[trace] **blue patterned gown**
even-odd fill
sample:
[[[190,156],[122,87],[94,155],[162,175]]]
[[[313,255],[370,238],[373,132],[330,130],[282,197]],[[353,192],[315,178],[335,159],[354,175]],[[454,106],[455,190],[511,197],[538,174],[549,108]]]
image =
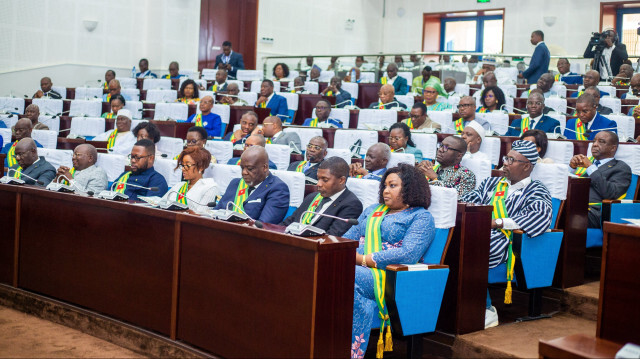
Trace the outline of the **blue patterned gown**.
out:
[[[423,256],[434,238],[435,228],[433,216],[425,209],[421,207],[412,207],[400,212],[385,215],[381,225],[382,245],[382,251],[374,253],[372,257],[378,269],[385,269],[388,264],[416,264]],[[377,320],[379,326],[378,309],[374,297],[374,288],[373,277],[370,269],[357,265],[355,277],[354,305],[352,335],[353,342],[351,350],[351,358],[363,358],[366,350],[371,329]],[[342,237],[359,241],[357,253],[364,254],[364,238],[367,220],[369,216],[378,205],[376,204],[366,208],[358,219],[359,224],[353,227]]]

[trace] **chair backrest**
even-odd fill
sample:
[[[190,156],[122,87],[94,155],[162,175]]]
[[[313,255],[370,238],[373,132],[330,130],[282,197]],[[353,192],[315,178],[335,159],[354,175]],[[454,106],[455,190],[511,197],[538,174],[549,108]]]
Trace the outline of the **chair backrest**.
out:
[[[156,103],[163,102],[167,102],[172,103],[176,101],[177,97],[177,91],[168,89],[151,89],[147,91],[146,102]],[[146,82],[149,79],[145,79]]]
[[[222,164],[226,164],[233,156],[233,144],[229,141],[224,141],[208,140],[205,145],[205,149],[207,149],[216,159],[218,163]]]
[[[368,72],[362,71],[360,77],[360,82],[363,83],[374,83],[375,81],[376,76],[374,72]]]
[[[415,165],[415,157],[413,154],[403,153],[393,153],[392,151],[387,167],[390,168],[397,166],[399,163],[403,163],[413,165]]]
[[[397,111],[393,110],[371,109],[363,109],[359,111],[358,122],[357,128],[360,129],[378,130],[382,130],[390,128],[394,123],[397,123]]]
[[[298,109],[299,95],[295,93],[283,92],[278,95],[284,96],[287,101],[287,106],[289,110],[297,111]]]
[[[535,165],[531,175],[532,180],[538,180],[543,183],[550,193],[552,198],[552,215],[551,228],[555,228],[555,224],[558,216],[561,202],[565,200],[567,196],[569,166],[564,164],[553,164],[539,163]]]
[[[504,83],[509,83],[514,84],[517,80],[518,70],[514,67],[507,68],[501,67],[497,67],[494,71],[495,76],[501,80],[503,80],[499,82]],[[516,96],[511,96],[514,97]]]
[[[159,152],[167,155],[167,158],[173,158],[182,152],[184,144],[183,140],[180,138],[161,136],[160,141],[156,144],[156,148]]]
[[[81,117],[83,116],[88,117],[99,117],[102,112],[102,102],[94,100],[72,100],[70,105],[70,109],[69,116],[74,117],[78,116]]]
[[[263,78],[263,72],[260,70],[237,70],[236,75],[236,80],[247,81],[262,80]]]
[[[136,89],[137,87],[137,79],[135,78],[128,77],[124,78],[120,78],[116,77],[116,78],[120,83],[122,89]]]
[[[37,148],[38,156],[43,156],[53,167],[57,169],[61,166],[65,166],[70,168],[73,167],[72,158],[73,154],[72,150],[53,149],[47,148]]]
[[[206,178],[213,178],[218,185],[220,190],[220,194],[224,194],[229,184],[233,179],[241,177],[241,167],[236,165],[230,165],[217,163],[209,167],[209,169],[205,171],[204,176]]]
[[[233,80],[227,79],[227,83],[229,84],[234,83],[237,85],[240,92],[244,92],[245,91],[244,86],[244,82],[239,80]]]
[[[408,86],[411,86],[413,79],[413,74],[414,73],[406,71],[408,72],[398,72],[398,76],[405,78],[407,81]]]
[[[558,113],[556,113],[551,112],[546,115],[548,116],[555,119],[560,123],[560,128],[558,129],[554,129],[555,133],[561,134],[563,133],[566,126],[566,116]]]
[[[32,138],[37,141],[45,148],[55,149],[57,146],[57,140],[58,134],[56,131],[48,130],[32,130]]]
[[[428,248],[423,258],[423,263],[434,264],[439,264],[443,263],[445,253],[448,243],[450,237],[450,233],[455,225],[456,221],[457,207],[457,189],[435,186],[430,186],[431,198],[431,203],[428,210],[433,216],[436,229],[435,236],[431,244]]]
[[[557,97],[552,97],[545,99],[545,105],[552,108],[556,111],[560,113],[567,113],[567,100],[563,98]]]
[[[455,92],[463,95],[468,96],[470,92],[470,86],[467,84],[456,84],[455,88],[454,89]]]
[[[220,116],[222,122],[225,126],[224,125],[225,129],[230,120],[230,105],[219,104],[215,104],[211,111],[211,112],[216,114]],[[198,113],[200,113],[199,106],[198,108]],[[223,136],[223,133],[219,135]],[[224,128],[223,131],[224,132]]]
[[[632,116],[620,115],[608,115],[604,116],[611,120],[615,121],[617,125],[617,130],[618,136],[621,141],[625,141],[628,138],[635,138],[634,134],[635,132],[635,120]]]
[[[304,198],[305,186],[305,177],[304,173],[282,170],[271,170],[271,173],[286,183],[289,189],[290,197],[290,208],[295,208],[299,207],[302,202]]]
[[[16,113],[23,114],[25,109],[25,101],[23,98],[11,97],[0,97],[0,113],[4,112],[9,113]]]
[[[179,81],[179,85],[178,88],[182,88],[181,87],[184,81],[191,79],[192,80],[199,86],[201,86],[206,89],[207,87],[207,83],[205,79],[199,79],[188,77],[181,77]],[[204,96],[200,95],[200,99],[201,98]]]
[[[59,132],[60,128],[60,117],[56,116],[55,118],[51,116],[39,116],[38,121],[39,122],[45,125],[51,130],[57,132]]]
[[[614,114],[622,113],[621,112],[621,99],[613,97],[604,97],[600,99],[600,105],[611,108],[612,109]]]
[[[441,125],[442,133],[455,133],[455,129],[454,124],[452,118],[453,115],[451,111],[428,111],[428,115],[431,120]]]
[[[492,130],[500,134],[500,135],[504,135],[508,131],[509,121],[509,115],[505,113],[477,113],[475,117],[484,119],[489,122]]]
[[[99,99],[101,102],[103,95],[103,89],[101,88],[80,87],[76,87],[75,91],[75,95],[74,99],[77,100],[82,100]]]
[[[259,93],[260,93],[260,91],[261,85],[263,81],[261,80],[255,80],[251,82],[250,92]],[[281,82],[279,81],[273,81],[274,88],[274,92],[278,93],[281,92]]]
[[[100,134],[105,132],[106,127],[104,118],[96,117],[76,117],[71,119],[71,124],[69,134],[73,134],[85,137],[88,136],[94,137]]]
[[[171,80],[169,79],[161,79],[149,78],[145,78],[143,81],[143,90],[170,90],[172,87]]]
[[[328,148],[326,158],[333,157],[339,157],[344,159],[347,163],[347,164],[351,164],[351,153],[352,152],[347,149]]]
[[[371,179],[353,178],[347,178],[346,186],[362,203],[364,209],[371,205],[377,203],[379,199],[379,195],[380,181],[375,180]]]
[[[98,158],[95,166],[102,168],[106,172],[109,183],[116,180],[120,174],[124,172],[127,161],[125,156],[117,154],[98,153]]]
[[[133,119],[141,119],[143,114],[142,109],[143,109],[143,105],[141,101],[126,101],[126,106],[125,104],[124,108],[130,110],[132,114]]]
[[[500,156],[500,138],[496,137],[488,136],[482,141],[479,151],[485,153],[490,159],[492,164],[496,166],[498,165]]]
[[[174,120],[179,120],[183,121],[188,119],[188,105],[183,103],[157,103],[155,106],[154,116],[154,120],[165,120],[169,119]]]
[[[348,128],[350,123],[350,114],[349,110],[342,108],[332,108],[330,113],[329,116],[330,119],[335,119],[341,121],[342,123],[343,128]],[[315,118],[316,116],[315,108],[313,108],[311,118]]]
[[[607,93],[612,97],[616,97],[616,88],[613,86],[603,85],[599,85],[597,86],[600,91]]]
[[[342,81],[342,83],[341,88],[346,91],[350,93],[353,99],[358,99],[358,93],[359,87],[357,83],[346,82]]]
[[[32,100],[32,103],[38,105],[40,114],[45,115],[55,115],[63,112],[63,100],[59,99],[54,99],[38,98]]]
[[[490,160],[486,159],[478,159],[470,160],[468,155],[461,160],[461,165],[466,167],[474,173],[476,179],[476,183],[475,188],[477,189],[482,181],[487,178],[491,177],[492,165]]]
[[[408,110],[410,111],[414,104],[414,96],[411,94],[407,95],[397,95],[395,96],[398,101],[398,102],[402,103],[406,105]]]
[[[12,138],[12,134],[10,128],[0,128],[0,137],[2,137],[3,143],[4,144],[10,143]]]
[[[556,92],[560,98],[565,98],[567,97],[567,89],[565,85],[557,82],[554,82],[554,83],[551,90]]]
[[[572,141],[554,140],[549,140],[545,158],[550,158],[556,163],[568,165],[574,153],[574,147]]]
[[[361,146],[358,148],[353,148],[353,152],[358,153],[363,157],[370,146],[378,142],[378,131],[362,130],[351,130],[339,129],[335,131],[334,142],[334,148],[339,148],[352,150],[352,146]]]
[[[306,81],[303,88],[311,94],[319,94],[319,83],[314,81]]]
[[[165,179],[167,183],[169,188],[180,182],[182,177],[182,173],[179,169],[175,169],[177,165],[177,160],[166,158],[156,158],[154,162],[154,169],[162,175]]]
[[[320,72],[320,75],[318,79],[318,82],[329,82],[331,78],[335,76],[335,72],[331,70],[325,70]]]
[[[322,137],[322,129],[318,128],[304,127],[288,127],[283,130],[283,132],[288,133],[292,132],[297,133],[300,139],[300,143],[302,148],[298,149],[301,151],[306,151],[306,146],[309,142],[311,138],[318,136]]]
[[[250,105],[248,106],[253,106],[257,100],[258,96],[257,93],[253,92],[240,92],[238,95],[239,98],[245,101]]]
[[[512,84],[501,84],[497,86],[503,91],[503,92],[506,96],[514,98],[517,97],[517,90],[516,85]]]
[[[58,92],[61,96],[61,98],[62,100],[67,99],[67,91],[66,87],[60,86],[52,86],[52,90]]]
[[[131,123],[131,128],[132,130],[136,128],[139,124],[145,122],[149,122],[146,120],[132,120]]]
[[[124,88],[120,90],[122,95],[131,99],[130,101],[139,101],[140,97],[140,90],[136,88]],[[128,104],[129,100],[127,100]]]
[[[421,150],[424,158],[432,160],[436,158],[436,153],[438,140],[436,134],[412,133],[411,137],[417,148]]]
[[[272,162],[276,164],[277,169],[281,170],[285,170],[288,168],[290,161],[290,146],[288,145],[267,144],[265,147],[269,158]]]

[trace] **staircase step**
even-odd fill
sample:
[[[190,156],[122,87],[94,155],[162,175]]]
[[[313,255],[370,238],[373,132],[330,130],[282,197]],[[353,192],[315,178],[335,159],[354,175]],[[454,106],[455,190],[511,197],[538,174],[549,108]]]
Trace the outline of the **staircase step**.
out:
[[[562,311],[573,315],[582,317],[588,320],[596,321],[597,319],[600,281],[594,281],[578,286],[561,290],[552,288],[544,290],[544,295],[559,300]]]

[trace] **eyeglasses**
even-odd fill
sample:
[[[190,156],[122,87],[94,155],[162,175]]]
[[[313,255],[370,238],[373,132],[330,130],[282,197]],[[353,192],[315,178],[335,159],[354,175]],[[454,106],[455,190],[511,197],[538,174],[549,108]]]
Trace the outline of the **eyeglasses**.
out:
[[[457,152],[461,152],[460,150],[456,149],[444,144],[440,143],[438,143],[437,146],[438,149],[442,149],[443,152],[447,152],[448,150],[452,150]]]
[[[423,93],[428,93],[433,94],[438,92],[434,90],[433,90],[424,90]]]
[[[503,159],[503,163],[508,165],[512,165],[514,162],[529,163],[529,161],[526,161],[518,160],[512,157],[507,156],[503,156],[502,159]]]
[[[185,140],[185,144],[188,146],[192,145],[196,145],[200,140],[194,139],[196,140]]]
[[[410,117],[415,119],[420,118],[426,116],[426,114],[419,115],[413,114],[411,114]]]
[[[543,103],[538,101],[536,102],[530,101],[532,102],[528,101],[527,102],[526,104],[527,106],[532,105],[539,106],[543,105]]]
[[[392,136],[394,137],[389,137],[389,141],[392,141],[397,142],[407,137],[403,136]]]
[[[186,164],[182,163],[180,164],[179,165],[180,169],[185,169],[185,167],[188,171],[189,170],[193,167],[197,165],[193,164]]]
[[[459,104],[458,107],[460,109],[468,107],[475,107],[475,105],[473,104]]]
[[[274,125],[274,123],[270,123],[269,121],[269,123],[265,122],[264,121],[263,126]]]
[[[319,151],[323,148],[322,147],[315,145],[311,144],[307,144],[306,148],[310,150]]]
[[[130,153],[127,158],[131,161],[136,161],[136,162],[144,158],[149,157],[152,155],[140,156],[132,156]]]

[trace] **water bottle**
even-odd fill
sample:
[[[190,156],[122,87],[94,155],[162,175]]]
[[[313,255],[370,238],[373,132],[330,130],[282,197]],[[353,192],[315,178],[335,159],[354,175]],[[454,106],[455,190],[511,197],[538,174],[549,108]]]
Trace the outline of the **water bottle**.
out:
[[[132,78],[136,78],[136,68],[137,67],[133,66],[132,71],[132,76],[131,76]]]
[[[356,71],[357,70],[353,69],[351,71],[351,81],[352,83],[356,83],[357,82],[356,75],[357,77],[356,72]]]

